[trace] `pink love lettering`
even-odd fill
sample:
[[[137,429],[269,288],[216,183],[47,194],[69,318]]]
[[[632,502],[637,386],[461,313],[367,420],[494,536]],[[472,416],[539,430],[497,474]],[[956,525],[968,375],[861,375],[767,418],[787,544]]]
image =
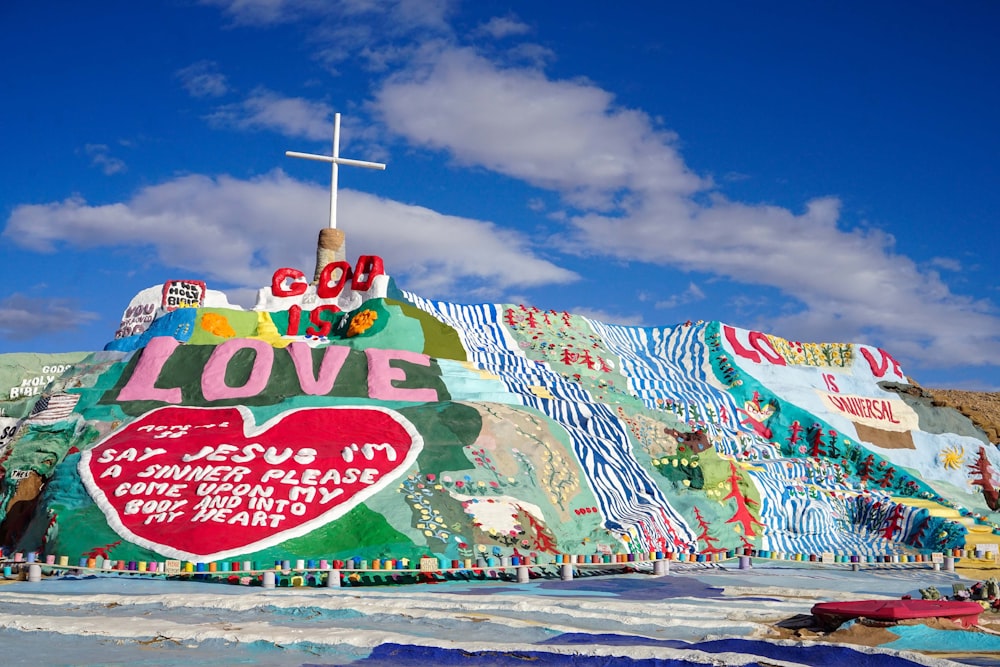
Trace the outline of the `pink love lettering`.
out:
[[[168,557],[205,562],[254,552],[308,533],[336,519],[395,480],[413,464],[424,443],[414,426],[397,412],[377,406],[304,408],[287,411],[259,426],[245,407],[200,408],[172,406],[153,410],[111,434],[80,457],[79,470],[85,486],[113,528],[123,538]]]

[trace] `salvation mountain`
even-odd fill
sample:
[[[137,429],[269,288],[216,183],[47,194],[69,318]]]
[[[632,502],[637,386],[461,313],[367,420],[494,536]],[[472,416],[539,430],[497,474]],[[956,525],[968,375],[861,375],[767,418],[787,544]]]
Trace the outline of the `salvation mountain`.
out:
[[[126,308],[116,337],[102,352],[0,355],[0,540],[9,549],[78,558],[97,555],[135,561],[318,558],[476,559],[483,556],[676,552],[716,554],[747,548],[784,554],[929,553],[996,544],[1000,453],[981,428],[954,410],[938,406],[917,390],[888,351],[861,344],[796,342],[711,321],[650,328],[620,326],[523,304],[460,304],[428,300],[397,288],[377,256],[361,256],[357,262],[330,261],[310,283],[300,271],[280,268],[249,311],[197,280],[173,280],[140,292]]]

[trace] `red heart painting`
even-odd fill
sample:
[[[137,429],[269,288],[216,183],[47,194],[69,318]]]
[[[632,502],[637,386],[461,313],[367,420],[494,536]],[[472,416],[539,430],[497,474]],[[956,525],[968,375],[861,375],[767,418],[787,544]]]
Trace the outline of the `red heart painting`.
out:
[[[204,562],[248,554],[306,534],[339,517],[392,482],[413,464],[424,442],[414,426],[397,412],[376,406],[306,408],[287,411],[259,426],[245,407],[216,408],[166,407],[153,410],[113,433],[82,455],[79,470],[85,485],[115,531],[126,539],[168,557]]]

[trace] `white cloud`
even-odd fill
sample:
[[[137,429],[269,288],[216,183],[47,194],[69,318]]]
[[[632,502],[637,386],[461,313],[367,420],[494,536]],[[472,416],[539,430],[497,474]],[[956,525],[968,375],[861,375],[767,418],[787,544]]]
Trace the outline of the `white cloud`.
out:
[[[503,55],[508,62],[513,63],[521,64],[540,69],[556,59],[556,54],[550,49],[538,44],[530,43],[521,43],[515,45],[504,51]]]
[[[225,76],[218,71],[218,65],[210,61],[201,61],[177,71],[176,75],[187,92],[194,97],[221,97],[230,90]]]
[[[86,144],[84,147],[84,152],[91,160],[91,165],[100,168],[105,175],[112,175],[125,172],[127,169],[125,162],[119,158],[110,155],[110,148],[105,144]]]
[[[292,22],[308,16],[323,12],[325,7],[329,4],[326,0],[201,0],[202,4],[219,7],[237,25],[260,26]]]
[[[44,205],[21,205],[14,210],[1,237],[22,247],[39,252],[52,252],[62,243],[79,248],[130,246],[149,249],[161,264],[238,287],[254,288],[269,284],[273,269],[287,265],[311,273],[316,249],[308,245],[326,221],[329,199],[327,188],[300,182],[278,170],[250,181],[227,177],[187,176],[141,190],[130,201],[95,207],[78,198]],[[498,296],[511,289],[573,282],[579,276],[536,255],[526,237],[488,222],[453,216],[349,190],[339,192],[338,221],[346,233],[350,254],[380,254],[400,286],[434,298],[464,298],[471,301]]]
[[[29,297],[20,293],[15,293],[0,300],[0,338],[13,341],[25,341],[44,335],[64,333],[68,330],[78,329],[81,325],[100,319],[96,313],[80,310],[71,300],[59,298]]]
[[[532,28],[515,17],[517,16],[510,15],[505,17],[494,17],[477,28],[477,33],[487,35],[494,39],[502,39],[506,37],[526,34],[530,32]]]
[[[378,24],[380,36],[398,37],[404,34],[418,32],[430,34],[451,32],[448,19],[456,4],[455,0],[316,0],[201,0],[202,4],[217,7],[237,26],[251,26],[258,27],[282,24],[305,20],[316,29],[322,30],[331,26],[366,27],[372,24]]]
[[[319,140],[332,136],[332,120],[333,110],[325,103],[311,101],[301,97],[284,97],[272,91],[261,88],[256,90],[242,102],[221,107],[206,118],[209,122],[217,125],[246,130],[257,130],[264,129],[278,132],[290,137],[302,137],[313,140]]]
[[[605,209],[627,203],[614,197],[620,191],[653,188],[681,195],[693,194],[705,183],[689,171],[672,145],[674,135],[654,129],[644,113],[614,106],[612,94],[588,83],[549,80],[534,69],[500,69],[467,49],[451,49],[439,54],[427,65],[393,77],[376,93],[376,107],[389,127],[416,145],[450,152],[460,163],[481,166],[561,193],[576,206]]]
[[[959,272],[963,270],[963,264],[958,260],[952,258],[942,257],[934,257],[929,262],[930,266],[948,271]]]
[[[655,129],[655,122],[644,112],[617,107],[611,94],[586,81],[551,80],[539,69],[503,67],[467,49],[425,50],[423,59],[389,79],[376,91],[374,105],[390,129],[416,145],[448,153],[460,164],[486,168],[559,193],[578,210],[565,216],[571,233],[560,246],[567,252],[665,265],[717,275],[752,287],[775,288],[792,299],[786,311],[751,324],[793,339],[869,342],[904,351],[928,364],[993,364],[1000,355],[1000,322],[994,305],[953,294],[936,272],[921,270],[913,260],[896,252],[893,237],[877,229],[842,228],[837,197],[814,198],[800,214],[781,207],[732,202],[714,190],[711,181],[693,174],[681,158],[673,135]]]
[[[672,294],[669,298],[656,301],[654,307],[658,309],[669,309],[703,300],[705,296],[704,292],[695,283],[691,282],[683,292]]]

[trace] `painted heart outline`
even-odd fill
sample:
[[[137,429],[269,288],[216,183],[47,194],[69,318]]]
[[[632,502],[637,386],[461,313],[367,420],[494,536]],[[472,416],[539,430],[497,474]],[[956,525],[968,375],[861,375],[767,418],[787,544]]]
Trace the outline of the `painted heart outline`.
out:
[[[114,531],[127,540],[168,557],[203,562],[252,553],[304,535],[331,522],[391,484],[415,463],[424,442],[414,425],[397,412],[378,406],[338,406],[291,409],[257,425],[253,415],[245,406],[211,407],[168,406],[153,410],[113,432],[82,454],[78,468],[84,485]]]

